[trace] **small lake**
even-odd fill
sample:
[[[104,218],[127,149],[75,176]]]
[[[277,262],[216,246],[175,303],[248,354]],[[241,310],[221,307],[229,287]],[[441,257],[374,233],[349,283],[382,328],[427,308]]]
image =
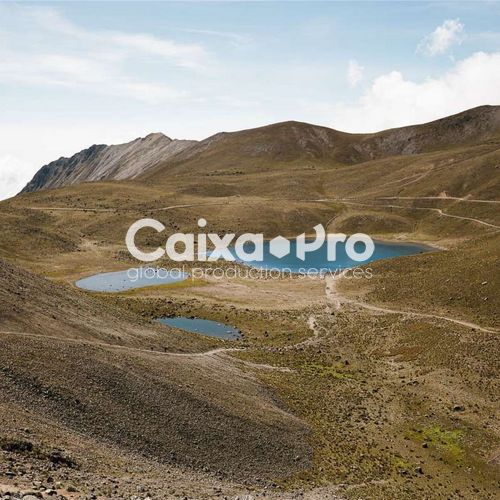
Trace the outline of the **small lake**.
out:
[[[337,244],[336,261],[329,261],[327,257],[327,246],[326,242],[318,249],[307,253],[305,262],[296,257],[296,239],[289,240],[290,253],[280,258],[270,253],[270,241],[264,241],[264,257],[263,261],[242,260],[237,257],[234,247],[230,249],[237,261],[259,269],[288,271],[294,273],[308,273],[315,274],[331,270],[351,268],[366,264],[373,261],[417,254],[429,251],[429,247],[415,244],[398,243],[374,241],[375,247],[373,255],[365,261],[359,262],[350,259],[346,252],[345,245],[341,243]],[[102,273],[83,278],[75,282],[76,286],[85,290],[99,292],[121,292],[138,288],[176,283],[186,280],[190,275],[177,270],[170,270],[162,268],[140,267],[121,271]],[[356,243],[354,248],[361,253],[364,249],[364,243]],[[249,243],[243,246],[244,250],[249,253],[253,250],[253,245]]]
[[[132,289],[158,285],[175,283],[187,279],[189,275],[178,271],[171,271],[164,269],[159,269],[147,267],[141,268],[132,268],[127,270],[115,272],[101,273],[81,279],[75,282],[76,286],[85,290],[101,292],[120,292]]]
[[[344,243],[337,243],[336,261],[329,261],[327,257],[327,245],[326,241],[319,249],[306,253],[306,260],[302,261],[296,255],[296,247],[297,243],[295,239],[290,239],[290,253],[280,258],[270,253],[270,242],[265,240],[264,245],[263,261],[240,260],[232,247],[231,251],[238,261],[259,269],[276,270],[288,270],[293,273],[320,272],[331,270],[352,268],[361,266],[373,261],[417,254],[429,251],[431,249],[423,245],[374,241],[375,249],[371,257],[363,262],[359,262],[349,259]],[[363,243],[358,242],[353,246],[357,252],[362,252],[365,247]],[[242,248],[249,253],[254,249],[253,243],[245,243]]]
[[[193,333],[196,333],[212,337],[215,337],[227,340],[236,340],[241,338],[241,334],[239,330],[231,326],[221,323],[204,319],[183,317],[177,316],[179,317],[166,317],[157,319],[157,321],[163,324],[183,330]]]

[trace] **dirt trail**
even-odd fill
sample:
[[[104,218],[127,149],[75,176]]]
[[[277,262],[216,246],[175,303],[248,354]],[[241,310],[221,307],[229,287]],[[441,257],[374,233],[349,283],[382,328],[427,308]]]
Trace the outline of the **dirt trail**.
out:
[[[431,209],[437,212],[441,215],[447,217],[470,221],[475,222],[480,224],[498,229],[500,229],[500,226],[497,226],[493,224],[483,221],[479,219],[467,217],[459,216],[445,213],[442,209],[434,208],[436,209]]]
[[[275,366],[267,364],[255,363],[237,358],[227,355],[231,352],[245,351],[247,349],[242,347],[217,348],[206,351],[187,353],[165,352],[158,351],[106,343],[102,342],[95,342],[77,339],[64,338],[55,336],[41,335],[26,332],[10,331],[0,330],[0,335],[18,335],[33,338],[42,338],[67,342],[83,344],[111,349],[129,350],[135,352],[143,352],[149,354],[170,357],[180,357],[191,358],[221,356],[228,358],[233,362],[242,364],[252,368],[285,372],[293,372],[293,370],[286,367]]]
[[[285,367],[275,366],[267,364],[260,363],[256,363],[238,358],[233,357],[228,355],[228,353],[233,352],[242,352],[246,351],[246,348],[218,348],[208,351],[196,353],[164,353],[171,356],[194,357],[201,357],[214,356],[219,355],[231,359],[231,361],[248,366],[252,368],[285,372],[292,372],[295,370]]]
[[[208,203],[182,204],[184,205],[175,205],[163,207],[149,210],[153,212],[158,211],[166,211],[178,208],[187,208],[201,206],[215,206],[228,205],[231,203],[228,201],[224,202],[210,203]]]
[[[315,316],[311,315],[308,319],[307,324],[310,330],[312,331],[313,335],[305,340],[296,344],[287,345],[282,350],[287,350],[301,348],[311,346],[316,344],[320,342],[320,337]]]
[[[392,309],[354,300],[341,295],[336,288],[335,277],[325,277],[325,288],[328,301],[329,299],[338,308],[340,308],[342,304],[348,304],[366,309],[371,311],[389,314],[398,314],[429,319],[436,319],[443,320],[473,329],[488,333],[500,333],[500,331],[492,328],[484,327],[474,323],[446,316],[427,313],[423,313],[398,309]]]
[[[477,203],[482,203],[499,204],[500,202],[499,200],[471,199],[466,198],[450,196],[446,195],[447,196],[423,196],[419,197],[405,196],[379,197],[376,199],[383,200],[403,199],[410,200],[427,200],[425,199],[434,200],[450,200],[462,202]]]
[[[225,352],[245,350],[240,348],[218,348],[207,351],[188,353],[164,352],[150,349],[146,349],[107,343],[103,342],[96,342],[90,339],[89,340],[68,338],[47,335],[37,334],[26,332],[14,331],[0,330],[0,334],[7,335],[16,335],[34,338],[42,338],[66,342],[75,343],[93,346],[125,350],[129,350],[137,352],[146,352],[144,353],[166,356],[198,357],[201,356],[213,356]]]
[[[248,367],[256,369],[263,370],[277,371],[285,373],[291,373],[295,372],[295,370],[287,367],[277,366],[261,363],[257,363],[230,356],[227,355],[228,351],[245,351],[245,349],[223,349],[217,353],[225,357],[229,357],[233,362],[241,364]]]
[[[441,216],[474,222],[479,224],[497,229],[500,229],[500,226],[495,225],[485,221],[479,219],[454,215],[449,214],[445,213],[442,209],[427,207],[418,207],[395,205],[385,205],[365,203],[363,202],[344,201],[338,200],[343,203],[351,205],[355,205],[368,206],[379,208],[396,208],[408,210],[424,210],[436,212]]]
[[[95,207],[96,208],[65,207],[39,206],[29,206],[25,208],[32,210],[51,211],[59,211],[104,212],[140,212],[146,210],[139,208],[101,208]],[[223,205],[229,204],[229,202],[216,203],[205,203],[185,204],[173,205],[159,208],[147,209],[148,212],[165,211],[181,208],[187,208],[200,206]]]
[[[71,211],[94,212],[108,212],[127,211],[131,211],[128,209],[120,209],[98,208],[93,208],[61,207],[39,206],[28,206],[24,208],[29,210],[52,211]]]
[[[307,202],[321,202],[334,201],[352,205],[368,206],[379,208],[395,208],[411,210],[424,210],[437,212],[441,216],[474,222],[489,227],[500,229],[500,226],[475,218],[459,216],[446,213],[441,209],[429,207],[418,207],[395,205],[383,205],[371,203],[351,201],[344,199],[334,199],[301,200]],[[141,212],[141,209],[136,208],[124,209],[94,208],[60,207],[39,207],[31,206],[26,208],[31,210],[52,211],[70,211],[93,212]],[[476,200],[453,197],[381,197],[376,199],[382,200],[401,199],[437,199],[444,200],[449,199],[466,202],[489,203],[500,203],[500,201],[494,200]],[[230,205],[229,201],[218,203],[207,203],[185,204],[174,205],[147,210],[151,212],[167,211],[180,208],[187,208],[203,206],[211,206]],[[327,223],[327,227],[339,215],[335,214]]]

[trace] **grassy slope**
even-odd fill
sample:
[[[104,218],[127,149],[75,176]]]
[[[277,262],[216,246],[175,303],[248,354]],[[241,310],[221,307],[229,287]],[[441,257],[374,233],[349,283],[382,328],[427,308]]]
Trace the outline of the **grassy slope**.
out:
[[[489,236],[484,236],[463,244],[458,248],[445,252],[437,252],[382,262],[377,262],[370,265],[373,270],[373,278],[367,283],[354,283],[344,279],[338,286],[344,293],[357,294],[367,301],[391,307],[391,305],[403,304],[405,310],[433,312],[440,315],[453,317],[480,324],[486,327],[499,327],[499,311],[500,281],[496,270],[500,264],[498,251],[500,243],[500,236],[498,232]]]
[[[198,352],[221,346],[218,342],[150,324],[131,312],[104,303],[83,293],[50,282],[1,261],[0,358],[1,403],[7,407],[27,409],[33,413],[31,439],[40,443],[48,438],[37,424],[42,417],[49,418],[69,431],[97,441],[103,446],[109,442],[125,450],[146,455],[162,462],[208,468],[212,472],[222,471],[229,476],[241,478],[257,477],[266,478],[285,475],[307,463],[308,450],[304,440],[306,429],[298,420],[283,412],[255,380],[221,358],[201,355],[174,356],[171,351]],[[290,456],[301,456],[300,460],[291,461]],[[240,454],[243,445],[248,454]]]
[[[423,208],[439,208],[450,214],[478,218],[500,226],[497,205],[444,200],[380,200],[386,196],[435,196],[445,191],[450,196],[499,199],[499,143],[494,137],[483,144],[451,148],[410,157],[394,157],[348,166],[310,161],[274,162],[271,170],[256,159],[242,163],[236,155],[219,169],[217,156],[213,163],[199,162],[196,176],[180,171],[152,182],[95,183],[24,195],[0,204],[2,231],[1,256],[64,282],[92,272],[129,266],[122,242],[127,226],[139,217],[152,216],[167,224],[168,232],[194,230],[198,217],[205,216],[215,231],[264,231],[267,236],[304,232],[320,221],[344,232],[362,231],[383,236],[434,241],[453,250],[374,264],[375,278],[369,285],[340,283],[340,291],[383,306],[444,314],[490,326],[498,325],[498,239],[495,229],[443,216]],[[310,294],[321,329],[322,341],[307,347],[282,351],[283,345],[304,340],[308,333],[306,321],[312,305],[292,314],[263,312],[254,297],[266,288],[252,285],[239,296],[217,295],[218,285],[211,283],[208,297],[199,290],[158,291],[160,304],[166,298],[174,303],[164,312],[191,311],[227,320],[249,330],[253,350],[243,355],[254,361],[285,365],[297,370],[295,375],[267,372],[260,375],[312,429],[313,469],[295,477],[295,483],[318,484],[325,480],[359,485],[349,495],[414,498],[416,494],[449,497],[457,487],[467,495],[491,496],[490,482],[494,474],[489,465],[497,439],[491,418],[495,391],[496,335],[479,333],[436,320],[405,319],[395,315],[374,315],[357,309],[331,314],[317,297],[316,283]],[[5,351],[27,360],[26,366],[14,366],[19,380],[26,380],[30,369],[41,374],[41,380],[65,398],[39,406],[63,415],[63,424],[87,429],[90,422],[71,420],[70,405],[56,406],[75,397],[75,387],[86,385],[90,374],[82,370],[80,358],[95,360],[95,380],[112,401],[99,415],[113,423],[104,433],[106,438],[131,449],[139,449],[146,441],[149,453],[162,455],[174,437],[161,431],[153,419],[147,420],[144,430],[133,426],[125,437],[115,432],[117,395],[131,387],[124,410],[143,415],[134,398],[151,383],[143,404],[166,397],[178,402],[175,391],[164,380],[169,368],[153,354],[118,353],[83,344],[58,368],[56,354],[69,352],[66,340],[35,340],[24,345],[20,338],[4,337]],[[60,288],[41,288],[37,296],[75,299],[75,311],[91,311],[75,334],[76,323],[44,298],[32,305],[30,293],[22,303],[9,287],[14,278],[6,274],[6,305],[0,316],[8,327],[33,328],[46,335],[50,329],[88,339],[103,331],[94,318],[116,317],[115,301],[91,299]],[[213,403],[228,405],[221,392],[230,397],[242,388],[213,383],[236,377],[219,363],[213,366],[176,366],[176,380],[201,406],[197,387],[206,387],[205,409],[213,416]],[[275,465],[279,474],[289,466],[293,452],[283,454],[283,446],[292,446],[283,434],[268,431],[268,424],[236,425],[223,421],[241,431],[241,438],[277,439],[282,460]],[[148,335],[148,350],[158,330],[123,315],[132,339]],[[221,455],[209,456],[215,441],[203,441],[207,435],[218,436],[218,430],[201,434],[205,463],[220,462]],[[39,390],[11,395],[22,405],[41,405]],[[239,418],[247,403],[236,398],[222,418]],[[176,334],[168,348],[194,350],[187,337]],[[128,372],[125,386],[108,386],[119,370]],[[289,422],[291,438],[301,445],[302,427]],[[244,388],[260,401],[259,389],[250,382]],[[289,295],[306,293],[303,286],[288,288]],[[142,243],[155,245],[163,238],[147,237]],[[465,403],[465,413],[451,411],[452,406]],[[267,461],[250,465],[266,473]],[[425,479],[413,470],[424,462]],[[68,384],[57,379],[62,370],[72,383]],[[192,451],[175,442],[187,458]],[[194,206],[154,211],[162,208],[185,204]],[[423,450],[420,436],[433,444]],[[263,443],[266,458],[272,456],[271,449]],[[273,287],[271,293],[281,298],[279,289]],[[263,317],[271,325],[266,335]],[[239,444],[239,434],[227,437]],[[188,373],[189,391],[182,379]],[[31,326],[30,311],[37,311]]]

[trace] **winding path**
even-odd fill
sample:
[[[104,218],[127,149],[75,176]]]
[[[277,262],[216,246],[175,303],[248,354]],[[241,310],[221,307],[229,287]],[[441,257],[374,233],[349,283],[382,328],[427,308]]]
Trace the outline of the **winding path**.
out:
[[[400,199],[415,200],[449,200],[463,202],[476,203],[499,204],[500,202],[499,200],[471,199],[467,198],[450,196],[423,196],[419,197],[415,196],[416,197],[408,196],[394,196],[390,197],[379,197],[375,199],[386,200]]]
[[[438,208],[426,207],[414,207],[398,205],[387,205],[373,204],[361,202],[357,202],[342,200],[338,200],[344,203],[350,205],[357,205],[374,207],[379,208],[395,208],[409,210],[424,210],[436,212],[441,216],[458,219],[460,220],[469,221],[482,225],[496,229],[500,229],[500,226],[495,225],[493,224],[479,219],[454,215],[443,212],[443,210]]]
[[[476,218],[460,216],[445,213],[442,209],[430,207],[414,207],[398,205],[383,205],[371,203],[353,201],[343,198],[324,198],[326,199],[304,200],[300,200],[307,202],[324,202],[333,201],[351,205],[368,206],[378,208],[394,208],[410,210],[424,210],[437,212],[441,216],[472,222],[499,230],[500,226]],[[39,207],[31,206],[26,208],[33,210],[52,211],[70,211],[93,212],[142,212],[140,208],[115,209],[107,208],[50,207],[45,206]],[[465,202],[484,203],[498,204],[500,201],[494,200],[485,200],[469,199],[446,196],[448,197],[430,196],[428,197],[384,197],[374,198],[380,200],[413,199],[417,200],[422,199],[453,200]],[[213,203],[180,204],[146,210],[149,212],[154,212],[167,211],[182,208],[188,208],[202,206],[213,206],[230,205],[229,201]],[[336,214],[328,221],[327,227],[336,217],[340,214]]]
[[[226,357],[231,352],[244,351],[247,349],[234,347],[228,348],[217,348],[206,351],[182,353],[176,352],[166,352],[120,345],[114,344],[110,344],[103,342],[92,342],[91,340],[75,339],[24,332],[0,330],[0,335],[14,335],[35,338],[40,338],[73,343],[87,345],[94,347],[117,349],[170,357],[183,357],[187,358],[208,357],[213,357],[218,355]],[[276,366],[267,364],[256,363],[238,358],[230,357],[231,361],[245,365],[252,368],[277,371],[290,373],[295,371],[287,367]]]
[[[140,212],[144,211],[151,212],[166,211],[181,208],[187,208],[201,206],[207,206],[228,205],[230,202],[218,202],[216,203],[207,203],[185,204],[174,205],[157,208],[148,209],[144,208],[102,208],[94,207],[96,208],[80,207],[62,207],[40,206],[29,206],[25,208],[32,210],[51,211],[65,211],[72,212],[70,211],[83,212]]]
[[[281,348],[284,351],[295,349],[299,349],[312,346],[320,342],[320,337],[316,318],[314,315],[310,315],[308,319],[307,324],[308,328],[312,331],[313,335],[302,341],[298,343],[285,346]]]
[[[429,319],[437,319],[442,320],[487,333],[500,333],[500,331],[496,329],[484,327],[475,323],[462,320],[447,316],[427,313],[423,313],[399,309],[395,309],[387,308],[351,299],[340,295],[336,289],[335,277],[325,277],[327,298],[339,309],[342,304],[349,304],[366,309],[371,311],[389,314],[397,314],[409,316],[418,317]]]

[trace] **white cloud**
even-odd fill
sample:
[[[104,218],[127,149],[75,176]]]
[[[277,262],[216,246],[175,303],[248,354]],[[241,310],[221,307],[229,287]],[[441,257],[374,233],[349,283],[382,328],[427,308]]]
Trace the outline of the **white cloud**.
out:
[[[97,36],[104,42],[107,43],[115,44],[124,48],[137,50],[144,53],[155,55],[174,60],[176,65],[189,68],[204,68],[203,61],[206,55],[205,51],[201,46],[194,44],[180,44],[170,40],[166,40],[147,34],[133,34],[108,32]]]
[[[24,186],[34,173],[32,167],[29,163],[21,161],[21,159],[10,154],[0,156],[0,199],[3,199],[11,197],[18,193]]]
[[[234,47],[242,47],[252,44],[253,40],[250,36],[242,34],[229,32],[212,30],[202,29],[183,29],[184,32],[189,33],[200,35],[204,35],[222,38],[230,41]]]
[[[359,64],[356,60],[350,60],[348,66],[347,75],[347,79],[350,86],[354,87],[363,79],[364,67]]]
[[[406,79],[400,71],[394,71],[377,77],[354,105],[337,105],[332,107],[334,119],[332,126],[349,132],[370,132],[434,120],[473,107],[486,104],[500,105],[500,52],[492,53],[479,52],[457,63],[453,68],[439,77],[428,78],[419,82]]]
[[[58,33],[78,40],[82,43],[90,45],[97,45],[100,51],[121,49],[159,56],[168,60],[181,67],[200,68],[208,55],[202,45],[182,43],[145,33],[131,33],[115,31],[92,31],[86,30],[69,21],[57,10],[51,7],[28,6],[15,9],[11,11],[15,14],[30,18],[38,25],[46,30]],[[125,56],[134,54],[125,52]]]
[[[459,19],[449,19],[451,20],[446,20],[431,33],[423,39],[417,48],[417,51],[422,52],[428,55],[433,56],[444,54],[452,45],[456,43],[460,44],[463,40],[464,26]]]
[[[104,95],[125,97],[152,104],[177,100],[188,96],[187,92],[172,87],[162,83],[141,81],[122,72],[108,61],[98,57],[74,55],[52,54],[25,54],[0,50],[0,82],[8,83],[43,86],[54,86],[80,90]]]
[[[58,10],[50,7],[6,5],[0,5],[0,11],[2,44],[0,48],[0,83],[17,83],[36,86],[58,86],[107,95],[116,95],[154,104],[187,97],[188,93],[162,81],[152,81],[139,75],[135,65],[144,61],[145,55],[165,61],[172,66],[197,70],[203,69],[208,56],[202,45],[182,43],[143,33],[130,33],[114,31],[89,31],[78,26],[63,17]],[[27,36],[19,37],[20,26]]]

